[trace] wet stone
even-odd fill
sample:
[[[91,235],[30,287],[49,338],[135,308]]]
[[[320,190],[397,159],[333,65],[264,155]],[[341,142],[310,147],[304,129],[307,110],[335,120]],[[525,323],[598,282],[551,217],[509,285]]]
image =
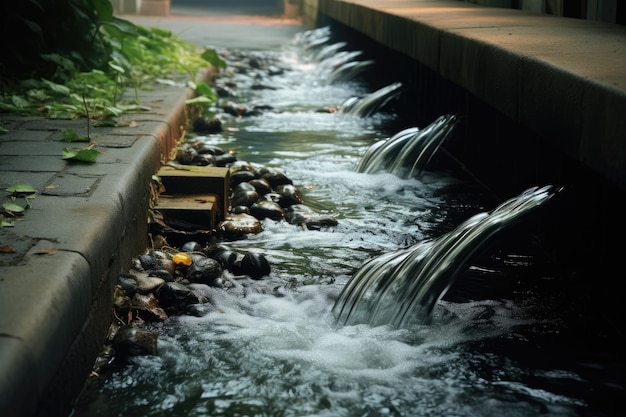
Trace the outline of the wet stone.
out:
[[[139,256],[140,270],[146,270],[161,269],[163,266],[165,261],[169,260],[169,257],[163,252],[159,250],[153,250]]]
[[[244,206],[240,205],[232,208],[231,212],[233,213],[231,214],[250,214],[250,210],[248,206]]]
[[[216,156],[215,161],[215,165],[219,167],[226,167],[227,165],[232,163],[236,161],[236,156],[232,154],[228,153],[225,154]]]
[[[215,252],[212,256],[215,259],[221,264],[223,268],[229,269],[234,263],[237,260],[238,256],[236,253],[226,249],[222,249]]]
[[[283,207],[288,207],[294,204],[300,204],[304,201],[300,192],[294,185],[290,184],[285,184],[277,187],[275,192],[280,195],[280,199],[279,204]]]
[[[262,196],[268,193],[272,192],[272,190],[271,186],[267,180],[263,179],[254,179],[250,181],[249,180],[248,184],[254,187],[254,188],[260,196]]]
[[[231,173],[231,174],[240,171],[247,171],[255,173],[255,175],[257,174],[257,170],[256,166],[249,162],[241,160],[236,161],[230,165]]]
[[[202,317],[210,313],[218,311],[216,307],[211,304],[207,303],[200,304],[191,304],[187,306],[184,311],[184,314],[195,317]]]
[[[227,238],[241,238],[248,234],[255,234],[259,233],[263,230],[260,220],[250,214],[242,213],[238,213],[236,214],[230,214],[224,221],[219,224],[219,231]]]
[[[248,108],[246,106],[237,104],[232,102],[230,102],[223,106],[222,109],[225,113],[229,114],[236,117],[240,117],[244,116],[248,112]]]
[[[193,261],[186,274],[186,278],[191,282],[202,283],[209,285],[222,274],[222,268],[219,262],[214,259],[206,257],[202,257]]]
[[[272,191],[264,195],[263,198],[266,200],[271,201],[279,205],[281,205],[280,204],[282,197],[280,194]]]
[[[132,303],[130,297],[124,294],[123,291],[116,291],[113,302],[115,311],[118,317],[126,317],[130,311],[132,307]]]
[[[192,164],[194,158],[198,156],[197,152],[190,144],[184,143],[176,149],[176,161],[182,164],[187,165]]]
[[[196,252],[200,252],[204,249],[203,248],[201,244],[195,241],[190,241],[183,244],[180,249],[181,252],[189,252],[187,253]]]
[[[268,218],[275,221],[280,221],[284,219],[285,215],[284,211],[281,206],[277,203],[272,201],[266,200],[256,201],[250,208],[250,211],[253,216],[260,220]]]
[[[292,184],[292,180],[287,177],[284,173],[277,169],[264,167],[259,172],[260,177],[264,179],[274,188],[280,185],[288,184]]]
[[[159,278],[167,282],[174,281],[175,279],[174,275],[169,271],[171,270],[163,269],[157,269],[153,270],[146,271],[146,272],[150,277],[154,277]]]
[[[118,278],[118,283],[122,291],[126,294],[130,296],[134,295],[137,291],[137,281],[135,277],[131,275],[120,275]]]
[[[193,122],[193,131],[201,133],[216,133],[222,131],[222,124],[219,118],[197,117]]]
[[[190,165],[199,166],[211,166],[215,165],[215,156],[208,154],[204,154],[202,155],[198,155],[194,156],[190,164]]]
[[[234,206],[245,206],[249,207],[259,200],[259,194],[255,190],[249,191],[251,190],[242,190],[234,193],[231,199],[231,204]]]
[[[240,183],[247,182],[251,181],[251,180],[255,179],[256,176],[254,172],[246,170],[240,170],[238,171],[230,174],[230,183],[231,187],[233,187]]]
[[[234,194],[236,194],[240,192],[252,191],[256,191],[256,189],[253,185],[248,182],[242,182],[237,184],[233,187],[232,192]]]
[[[143,254],[138,257],[140,264],[141,269],[145,270],[156,269],[159,265],[159,261],[150,253],[145,253],[147,254]]]
[[[137,285],[136,290],[141,294],[147,294],[156,291],[159,287],[165,283],[164,279],[152,276],[148,276],[141,273],[136,273],[135,278]]]
[[[132,299],[131,306],[133,310],[137,311],[138,316],[143,320],[148,321],[155,321],[157,322],[166,320],[168,317],[164,310],[160,307],[157,299],[153,294],[143,295],[136,293]]]
[[[263,254],[256,253],[246,253],[241,262],[241,270],[247,275],[254,279],[260,279],[264,276],[269,275],[271,270],[269,263]]]
[[[118,330],[113,340],[113,345],[118,356],[127,356],[157,355],[157,335],[153,332],[135,327],[129,326],[125,326]]]
[[[200,301],[193,291],[185,285],[175,282],[169,282],[161,286],[156,294],[161,307],[167,310],[173,307],[178,311],[185,308],[189,304],[199,303]]]
[[[194,147],[198,153],[198,154],[205,155],[207,154],[215,156],[225,154],[225,151],[221,148],[215,145],[209,144],[201,140],[197,140],[194,143]]]
[[[317,215],[305,220],[304,225],[310,230],[318,230],[324,227],[333,227],[338,225],[338,221],[335,217],[328,215]]]
[[[291,224],[304,226],[310,230],[318,230],[324,227],[329,227],[336,226],[338,223],[337,219],[333,216],[329,215],[319,214],[309,207],[303,204],[294,204],[287,209],[285,215],[285,220]]]

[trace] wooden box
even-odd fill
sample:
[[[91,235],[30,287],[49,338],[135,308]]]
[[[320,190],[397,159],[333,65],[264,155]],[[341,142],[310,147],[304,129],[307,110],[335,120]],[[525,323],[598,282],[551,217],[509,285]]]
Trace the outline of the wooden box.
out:
[[[222,218],[228,213],[229,205],[230,181],[230,168],[214,167],[186,166],[181,165],[175,168],[168,165],[161,168],[157,173],[165,189],[160,200],[163,200],[169,196],[175,195],[180,197],[185,196],[190,198],[180,200],[179,205],[185,202],[192,204],[189,210],[197,210],[205,202],[200,205],[193,203],[194,196],[201,196],[198,198],[204,198],[212,195],[217,197],[217,201],[211,203],[217,206],[217,217]]]

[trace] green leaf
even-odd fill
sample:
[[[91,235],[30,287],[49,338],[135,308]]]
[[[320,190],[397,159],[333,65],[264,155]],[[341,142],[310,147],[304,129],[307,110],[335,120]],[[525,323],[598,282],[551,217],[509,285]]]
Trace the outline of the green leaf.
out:
[[[97,127],[116,127],[117,125],[117,123],[114,119],[107,119],[109,118],[96,122],[95,125]]]
[[[35,33],[41,37],[43,34],[41,26],[37,23],[31,20],[25,18],[21,16],[18,16],[18,19],[22,22],[34,33]]]
[[[202,53],[201,57],[212,65],[218,68],[226,68],[227,65],[225,61],[220,58],[216,50],[212,49],[207,49]]]
[[[7,128],[1,127],[0,128],[0,134],[5,134],[9,132],[9,130],[5,129]]]
[[[159,78],[155,80],[157,83],[169,86],[176,87],[180,87],[181,85],[181,83],[172,80],[160,78]]]
[[[162,28],[156,27],[153,27],[149,28],[150,32],[157,35],[158,37],[163,38],[170,38],[172,37],[172,33],[170,30]]]
[[[112,62],[110,62],[108,63],[110,67],[121,74],[123,74],[126,72],[124,68],[123,67]]]
[[[213,103],[213,100],[212,100],[207,97],[203,96],[199,96],[194,98],[186,100],[185,103],[189,105],[190,104],[209,104]]]
[[[13,227],[14,225],[13,223],[7,220],[2,216],[0,216],[0,228],[7,227]]]
[[[48,111],[48,118],[55,119],[72,119],[74,114],[76,114],[79,110],[77,106],[67,104],[57,103],[52,103],[46,106],[46,108]]]
[[[123,114],[123,110],[117,107],[111,106],[105,106],[105,110],[107,114],[108,115],[112,116],[117,117]]]
[[[10,103],[0,102],[0,110],[2,110],[8,112],[14,112],[16,113],[20,111],[21,109],[18,108],[14,105]]]
[[[15,184],[17,185],[12,185],[7,188],[6,190],[7,192],[25,194],[29,194],[36,193],[36,190],[31,186],[27,184]]]
[[[208,98],[213,101],[217,101],[217,96],[214,92],[213,90],[206,82],[202,81],[203,82],[198,82],[196,85],[196,91],[199,95],[204,96]]]
[[[45,60],[56,64],[63,69],[71,72],[76,71],[76,65],[69,59],[59,54],[55,53],[48,54],[41,54],[40,57]]]
[[[129,36],[139,36],[140,30],[137,25],[127,20],[115,17],[110,20],[101,22],[106,30],[109,32],[117,32],[116,35],[121,37],[122,35]]]
[[[66,147],[62,149],[63,159],[70,160],[74,160],[84,162],[95,162],[97,157],[100,152],[94,149],[88,148],[81,149],[79,148],[68,148]]]
[[[91,140],[87,137],[78,135],[73,129],[67,129],[62,131],[62,135],[65,141],[68,142],[88,142]]]
[[[149,111],[153,109],[150,106],[134,104],[130,104],[126,105],[121,104],[117,106],[117,107],[125,112],[136,111],[136,112],[141,111]]]
[[[60,84],[55,83],[51,81],[42,78],[42,82],[51,90],[62,95],[66,95],[70,94],[70,90],[67,86]]]
[[[111,21],[113,18],[113,7],[110,0],[92,0],[92,3],[96,11],[99,21]]]
[[[16,213],[14,214],[22,213],[26,210],[21,206],[12,202],[5,202],[2,206],[5,210],[11,213]]]
[[[27,90],[26,94],[28,98],[36,102],[42,103],[45,102],[50,99],[50,95],[46,93],[46,91],[42,89],[34,89],[30,90]]]
[[[19,95],[12,95],[11,98],[12,103],[16,108],[20,109],[24,109],[30,106],[30,102],[23,97]]]

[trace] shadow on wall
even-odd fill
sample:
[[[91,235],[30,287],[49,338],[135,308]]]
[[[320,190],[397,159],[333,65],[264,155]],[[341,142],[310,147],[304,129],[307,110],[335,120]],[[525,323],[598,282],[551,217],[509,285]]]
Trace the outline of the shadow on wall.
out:
[[[498,7],[520,9],[546,14],[582,19],[593,20],[626,25],[626,3],[622,0],[512,0],[465,0],[466,2],[491,7]]]

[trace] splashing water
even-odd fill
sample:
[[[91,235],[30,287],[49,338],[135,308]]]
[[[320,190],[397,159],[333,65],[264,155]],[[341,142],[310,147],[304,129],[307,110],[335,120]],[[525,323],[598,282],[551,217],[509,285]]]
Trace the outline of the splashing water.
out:
[[[368,87],[353,80],[331,86],[324,82],[327,72],[317,70],[315,53],[335,43],[328,27],[303,33],[284,50],[255,52],[286,69],[270,81],[275,88],[243,92],[238,99],[250,105],[272,104],[273,110],[254,117],[224,118],[225,133],[206,136],[205,141],[234,151],[240,160],[281,168],[301,190],[306,204],[319,211],[338,216],[338,227],[306,231],[284,222],[263,221],[264,232],[226,244],[241,253],[262,250],[272,265],[271,275],[261,280],[229,279],[229,289],[195,285],[194,291],[209,299],[204,317],[178,316],[150,326],[158,333],[158,356],[138,357],[91,381],[74,412],[74,417],[89,416],[283,416],[520,416],[565,416],[608,415],[625,393],[620,356],[607,353],[607,344],[590,342],[588,335],[564,332],[572,324],[562,312],[569,311],[561,293],[542,292],[514,277],[527,273],[524,266],[496,266],[484,272],[490,289],[495,279],[511,275],[517,289],[492,298],[478,298],[462,303],[442,299],[434,305],[430,324],[412,323],[400,328],[388,325],[338,324],[332,310],[351,277],[371,259],[435,239],[488,206],[478,186],[424,168],[420,176],[405,178],[383,171],[373,173],[355,172],[354,167],[372,144],[389,135],[385,124],[394,117],[377,112],[366,118],[344,113],[317,113],[318,106],[333,107],[350,97],[363,95]],[[488,231],[499,226],[484,222],[488,215],[476,218]],[[250,80],[238,74],[244,86]]]
[[[404,129],[386,140],[378,141],[369,148],[359,161],[356,168],[357,172],[372,173],[384,170],[402,178],[419,177],[433,156],[453,130],[457,122],[457,116],[447,115],[439,118],[422,130],[415,127]]]
[[[517,197],[503,203],[490,213],[479,213],[464,222],[452,231],[434,240],[422,242],[410,248],[383,255],[370,261],[355,273],[343,292],[333,309],[340,323],[345,324],[366,323],[372,325],[380,325],[389,324],[401,327],[412,321],[423,322],[428,319],[436,304],[451,286],[459,274],[468,267],[473,258],[479,252],[502,232],[521,222],[524,218],[553,197],[556,192],[552,187],[535,187],[524,192]]]
[[[402,93],[402,83],[397,82],[384,87],[362,98],[352,97],[344,102],[339,109],[340,112],[358,116],[361,117],[368,117],[379,111],[382,107]]]

